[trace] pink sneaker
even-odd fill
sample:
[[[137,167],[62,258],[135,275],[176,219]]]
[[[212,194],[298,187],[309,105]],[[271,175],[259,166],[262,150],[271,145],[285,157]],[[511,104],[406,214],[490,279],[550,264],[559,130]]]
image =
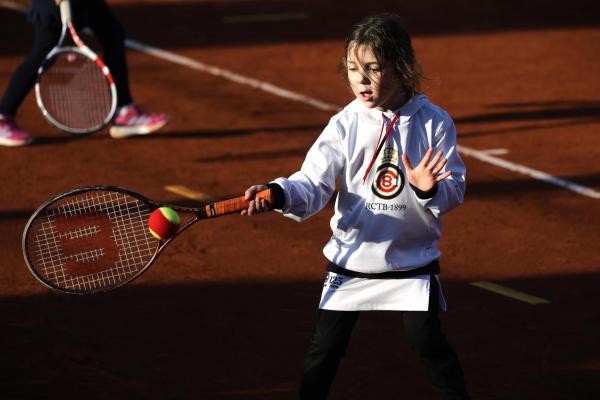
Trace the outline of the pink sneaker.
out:
[[[110,130],[110,136],[113,138],[123,138],[136,135],[143,135],[151,133],[163,127],[169,120],[167,115],[162,113],[148,113],[144,112],[135,105],[126,105],[117,110],[117,111]]]
[[[19,128],[14,122],[13,117],[4,116],[0,115],[0,145],[5,146],[21,146],[26,145],[32,142],[32,137],[27,133]]]

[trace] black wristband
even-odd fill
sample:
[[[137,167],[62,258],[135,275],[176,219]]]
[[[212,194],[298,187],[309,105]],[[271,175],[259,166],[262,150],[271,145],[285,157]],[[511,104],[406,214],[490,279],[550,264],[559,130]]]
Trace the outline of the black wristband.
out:
[[[279,209],[279,210],[283,209],[285,202],[285,195],[282,187],[279,185],[275,183],[268,183],[264,185],[266,186],[270,189],[271,189],[273,196],[273,201],[274,199],[272,206],[274,209]]]
[[[438,190],[437,182],[431,189],[427,191],[423,191],[419,189],[411,184],[410,185],[413,190],[419,199],[425,200],[428,199],[433,198],[436,194]]]

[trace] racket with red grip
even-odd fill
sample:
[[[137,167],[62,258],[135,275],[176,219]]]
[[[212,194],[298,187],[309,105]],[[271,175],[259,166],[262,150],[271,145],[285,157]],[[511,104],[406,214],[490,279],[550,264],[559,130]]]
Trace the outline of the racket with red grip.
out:
[[[38,208],[30,218],[25,227],[22,240],[22,249],[26,264],[33,275],[45,286],[61,293],[85,295],[109,291],[128,284],[148,269],[167,245],[182,232],[198,221],[238,212],[248,207],[249,203],[243,196],[226,200],[213,202],[202,207],[194,208],[161,204],[128,189],[112,186],[86,186],[57,195]],[[158,240],[149,232],[148,219],[155,209],[166,206],[174,210],[182,217],[182,222],[175,234],[166,240]],[[268,189],[257,193],[256,197],[272,202],[272,191]]]

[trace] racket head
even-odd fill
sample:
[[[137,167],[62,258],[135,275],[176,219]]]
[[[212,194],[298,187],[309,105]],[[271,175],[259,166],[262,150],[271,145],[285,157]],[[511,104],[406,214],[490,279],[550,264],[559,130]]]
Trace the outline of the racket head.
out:
[[[45,118],[53,125],[59,129],[72,134],[79,135],[92,133],[102,129],[112,120],[116,109],[117,99],[116,87],[112,76],[109,70],[100,58],[87,47],[59,47],[50,52],[43,64],[39,67],[35,87],[35,91],[37,103]]]
[[[27,223],[22,237],[22,249],[26,264],[33,275],[45,286],[56,291],[69,294],[94,294],[118,288],[132,281],[139,276],[152,264],[159,252],[167,244],[152,237],[147,226],[147,221],[152,211],[160,205],[136,193],[123,188],[111,186],[89,186],[75,189],[52,198],[36,210]]]

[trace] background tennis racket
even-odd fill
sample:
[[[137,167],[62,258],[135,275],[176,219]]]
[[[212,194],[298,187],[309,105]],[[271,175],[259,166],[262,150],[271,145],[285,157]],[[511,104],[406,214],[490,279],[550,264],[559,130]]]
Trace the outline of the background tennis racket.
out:
[[[62,32],[57,46],[50,51],[45,60],[39,68],[35,89],[37,103],[45,118],[54,126],[64,131],[75,134],[83,134],[95,132],[106,126],[111,120],[115,112],[117,98],[115,85],[111,73],[102,60],[89,48],[82,41],[73,27],[69,0],[63,0],[60,5],[60,11],[62,23]],[[67,37],[73,41],[72,45],[64,45]]]
[[[56,196],[38,208],[30,218],[23,233],[22,248],[26,263],[32,273],[41,283],[49,288],[63,293],[78,294],[91,294],[108,291],[123,286],[142,274],[156,259],[162,250],[178,235],[193,224],[203,219],[212,218],[236,212],[248,207],[249,203],[242,197],[210,203],[200,208],[167,206],[177,211],[182,218],[181,224],[175,235],[165,241],[159,241],[150,234],[147,223],[150,215],[156,208],[164,206],[128,189],[110,186],[89,186],[75,189]],[[257,197],[271,201],[271,190],[258,192]]]

